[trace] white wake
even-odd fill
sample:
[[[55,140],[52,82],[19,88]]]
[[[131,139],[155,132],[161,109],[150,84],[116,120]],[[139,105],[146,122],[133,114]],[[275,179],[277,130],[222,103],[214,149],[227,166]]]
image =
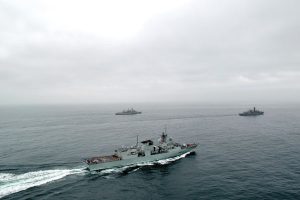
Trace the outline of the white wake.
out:
[[[84,173],[84,169],[82,168],[80,169],[63,169],[45,170],[30,172],[22,174],[0,173],[0,198],[32,187],[38,186],[54,181],[58,180],[65,177],[69,175],[76,174]]]

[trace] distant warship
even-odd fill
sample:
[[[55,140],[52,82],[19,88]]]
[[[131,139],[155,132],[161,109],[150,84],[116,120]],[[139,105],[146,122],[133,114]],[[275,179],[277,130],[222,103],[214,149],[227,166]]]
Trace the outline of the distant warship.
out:
[[[256,110],[255,106],[252,111],[251,109],[242,113],[239,113],[240,116],[253,116],[262,115],[265,113],[262,111]]]
[[[130,115],[141,114],[142,112],[134,110],[132,107],[131,109],[125,110],[123,110],[122,112],[118,112],[114,114],[116,115]]]
[[[85,161],[88,167],[87,168],[91,171],[95,171],[117,167],[127,166],[128,165],[141,163],[155,161],[174,157],[182,155],[189,152],[194,152],[194,149],[198,146],[195,143],[191,144],[181,144],[173,142],[172,138],[169,138],[165,132],[163,132],[160,137],[156,145],[152,140],[148,139],[138,143],[138,136],[136,145],[129,147],[124,147],[117,149],[113,155],[101,156],[97,157],[93,157],[86,160]]]

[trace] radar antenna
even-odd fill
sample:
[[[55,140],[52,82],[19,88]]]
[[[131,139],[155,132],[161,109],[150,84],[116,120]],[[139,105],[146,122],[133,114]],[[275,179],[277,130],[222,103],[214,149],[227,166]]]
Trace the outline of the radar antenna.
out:
[[[164,129],[164,133],[167,134],[167,125],[165,125]]]

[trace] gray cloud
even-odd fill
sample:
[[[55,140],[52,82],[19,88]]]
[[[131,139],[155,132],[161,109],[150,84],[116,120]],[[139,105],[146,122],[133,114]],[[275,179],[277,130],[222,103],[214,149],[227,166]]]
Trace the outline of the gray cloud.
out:
[[[44,1],[29,1],[25,4],[15,1],[0,1],[0,95],[1,103],[70,103],[133,102],[163,102],[167,101],[178,102],[196,102],[251,101],[255,103],[266,102],[296,102],[300,100],[300,48],[299,2],[295,0],[281,1],[268,0],[264,1],[252,0],[232,1],[201,0],[203,1],[190,1],[175,8],[160,11],[145,17],[144,22],[136,21],[140,30],[130,33],[131,27],[124,27],[118,21],[125,16],[120,15],[109,24],[104,21],[97,23],[97,13],[88,14],[88,9],[80,9],[80,5],[84,6],[85,2],[77,2],[77,6],[73,11],[78,11],[78,16],[71,13],[72,2],[65,2],[56,10]],[[130,19],[134,20],[148,9],[138,4],[135,9],[140,11]],[[51,20],[57,18],[74,25],[69,27],[59,26],[60,21]],[[111,37],[106,33],[108,29],[117,36]],[[83,22],[75,23],[82,16]],[[88,2],[97,8],[96,2]],[[61,11],[65,11],[65,15],[61,15]]]

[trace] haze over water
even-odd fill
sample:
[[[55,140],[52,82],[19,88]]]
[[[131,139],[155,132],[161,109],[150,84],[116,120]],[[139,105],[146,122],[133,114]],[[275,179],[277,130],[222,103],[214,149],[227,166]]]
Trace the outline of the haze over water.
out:
[[[245,110],[249,106],[231,105],[153,105],[139,104],[135,109],[143,111],[143,114],[134,116],[115,116],[114,113],[127,108],[121,105],[27,106],[0,106],[0,196],[4,199],[185,199],[300,199],[300,194],[300,105],[263,105],[258,108],[265,110],[265,115],[256,117],[241,117],[236,114]],[[137,135],[142,139],[151,138],[156,140],[166,124],[168,128],[167,133],[177,142],[198,142],[199,146],[195,155],[191,155],[184,158],[145,164],[144,166],[134,166],[94,173],[87,172],[81,160],[91,156],[110,153],[120,146],[135,144]]]

